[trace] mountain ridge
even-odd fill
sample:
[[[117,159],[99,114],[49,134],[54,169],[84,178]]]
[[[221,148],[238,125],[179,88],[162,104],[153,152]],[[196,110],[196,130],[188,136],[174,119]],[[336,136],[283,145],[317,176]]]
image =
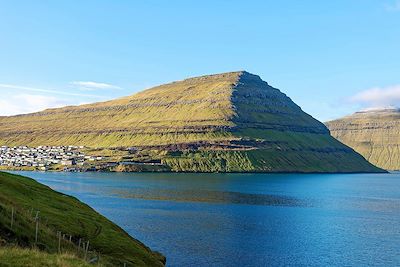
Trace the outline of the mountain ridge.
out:
[[[351,147],[372,163],[379,167],[388,170],[400,170],[400,110],[397,108],[385,108],[366,111],[357,112],[348,116],[327,122],[326,124],[330,130],[332,135],[340,141]]]
[[[251,171],[276,172],[289,171],[321,172],[342,171],[346,172],[359,171],[379,171],[352,150],[331,137],[326,126],[305,112],[286,95],[263,80],[258,76],[245,71],[238,71],[191,78],[154,87],[123,98],[91,104],[49,110],[30,114],[0,118],[0,145],[80,145],[98,148],[123,147],[137,147],[158,151],[156,157],[173,171]],[[210,157],[217,157],[211,161]]]

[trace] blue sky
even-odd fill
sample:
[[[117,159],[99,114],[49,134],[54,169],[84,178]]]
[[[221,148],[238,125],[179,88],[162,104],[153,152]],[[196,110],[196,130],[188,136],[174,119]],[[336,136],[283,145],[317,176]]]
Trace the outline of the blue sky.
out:
[[[0,116],[34,111],[57,106],[95,102],[132,94],[143,89],[156,85],[193,76],[239,70],[245,70],[259,75],[271,85],[278,88],[289,96],[307,112],[323,121],[339,117],[360,109],[399,105],[400,99],[400,1],[393,0],[277,1],[153,1],[103,0],[89,1],[68,0],[62,1],[0,1]]]

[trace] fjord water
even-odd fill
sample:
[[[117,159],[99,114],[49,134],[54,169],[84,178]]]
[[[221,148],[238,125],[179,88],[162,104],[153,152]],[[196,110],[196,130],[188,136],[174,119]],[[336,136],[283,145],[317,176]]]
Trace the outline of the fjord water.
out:
[[[155,250],[162,252],[167,258],[168,266],[360,266],[400,266],[400,174],[230,174],[115,173],[63,173],[17,172],[22,175],[28,176],[56,190],[79,198],[119,225],[130,234]]]

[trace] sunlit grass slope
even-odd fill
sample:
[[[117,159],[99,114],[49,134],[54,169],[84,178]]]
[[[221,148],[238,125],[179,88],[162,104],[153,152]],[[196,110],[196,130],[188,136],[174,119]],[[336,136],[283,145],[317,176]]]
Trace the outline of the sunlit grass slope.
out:
[[[0,145],[80,145],[103,148],[118,147],[138,147],[169,152],[160,160],[174,171],[260,171],[265,172],[284,171],[331,172],[329,171],[358,172],[380,171],[351,149],[332,138],[324,125],[307,114],[288,97],[277,89],[272,87],[255,75],[242,71],[192,78],[152,88],[128,97],[101,103],[56,109],[25,115],[0,118]]]
[[[0,253],[0,262],[4,264],[8,254],[4,250],[14,246],[25,248],[35,248],[45,253],[52,254],[47,260],[45,255],[34,251],[10,251],[21,255],[21,260],[26,258],[30,255],[49,262],[61,260],[73,262],[77,258],[82,258],[77,246],[79,238],[83,242],[89,241],[88,258],[94,258],[100,255],[100,263],[105,266],[121,266],[125,263],[129,266],[162,266],[163,256],[153,252],[143,244],[131,237],[124,231],[88,206],[74,198],[54,191],[47,187],[29,178],[0,172],[0,245],[6,246]],[[56,256],[59,251],[59,239],[56,232],[60,232],[67,237],[61,240],[61,252],[69,254],[75,257],[68,258]],[[39,220],[38,243],[35,242],[36,226],[35,217],[38,210]],[[11,220],[13,207],[14,209],[14,222],[11,228]],[[72,236],[70,243],[68,237]]]
[[[381,168],[389,170],[400,170],[400,113],[398,109],[384,109],[380,110],[373,110],[362,112],[358,112],[350,116],[328,122],[327,124],[333,136],[342,142],[351,147],[372,163]]]
[[[52,254],[48,253],[35,249],[25,249],[17,247],[0,247],[0,267],[62,267],[88,267],[93,266],[82,259],[72,254],[62,253],[64,254]],[[99,266],[104,266],[100,264]]]
[[[20,116],[6,117],[0,118],[0,143],[11,145],[23,144],[30,145],[52,144],[57,145],[73,144],[91,146],[120,146],[168,144],[172,142],[180,142],[195,141],[207,139],[220,140],[220,128],[234,125],[230,120],[234,113],[230,99],[234,85],[238,78],[238,73],[228,73],[219,75],[195,78],[156,87],[136,94],[132,96],[106,102],[80,106],[49,110],[42,112]]]

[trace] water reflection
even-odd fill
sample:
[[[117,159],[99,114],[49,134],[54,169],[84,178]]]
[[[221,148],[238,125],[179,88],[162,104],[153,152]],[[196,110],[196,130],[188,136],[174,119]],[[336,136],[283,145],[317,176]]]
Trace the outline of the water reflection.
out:
[[[400,242],[400,174],[381,174],[328,175],[312,174],[308,175],[290,174],[271,175],[263,174],[207,174],[107,173],[21,173],[30,176],[52,188],[77,197],[90,205],[150,247],[167,255],[169,266],[372,266],[400,266],[400,253],[398,249]]]
[[[221,191],[191,190],[179,190],[144,188],[132,188],[128,190],[112,190],[111,193],[119,197],[128,198],[148,200],[161,200],[166,201],[189,202],[223,203],[238,204],[256,205],[279,206],[306,206],[306,201],[294,197],[277,195],[255,194]],[[307,206],[311,206],[309,202]]]

